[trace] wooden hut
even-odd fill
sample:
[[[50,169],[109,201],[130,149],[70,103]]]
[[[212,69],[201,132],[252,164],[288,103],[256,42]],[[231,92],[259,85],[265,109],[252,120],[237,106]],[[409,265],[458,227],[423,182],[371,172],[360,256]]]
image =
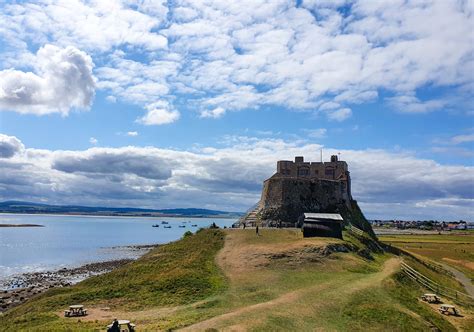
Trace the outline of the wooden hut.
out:
[[[342,239],[342,227],[343,219],[340,214],[330,213],[304,213],[299,219],[298,224],[301,226],[304,237],[331,237],[338,238]]]

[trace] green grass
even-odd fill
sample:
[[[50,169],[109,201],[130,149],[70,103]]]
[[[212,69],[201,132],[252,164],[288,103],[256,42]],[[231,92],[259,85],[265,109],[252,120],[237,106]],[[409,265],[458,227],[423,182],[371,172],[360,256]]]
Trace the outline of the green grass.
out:
[[[474,231],[456,231],[448,234],[410,235],[403,234],[397,235],[391,235],[381,236],[380,240],[402,249],[436,262],[450,265],[464,273],[474,282]]]
[[[110,307],[122,310],[137,310],[150,307],[180,305],[192,303],[206,298],[224,290],[226,286],[226,280],[216,264],[214,258],[218,250],[222,248],[225,234],[219,230],[203,230],[192,236],[188,236],[179,241],[165,245],[153,250],[138,260],[106,274],[90,278],[72,287],[53,289],[19,307],[13,309],[0,318],[0,325],[3,331],[14,330],[62,330],[66,328],[77,330],[103,327],[103,324],[87,323],[71,324],[71,320],[60,318],[55,313],[71,304],[80,303],[87,305],[99,304],[103,303]]]
[[[434,326],[443,331],[456,331],[456,328],[428,306],[418,301],[419,296],[423,291],[409,279],[399,281],[398,278],[404,276],[398,274],[384,281],[382,285],[376,285],[372,287],[351,293],[346,290],[340,291],[343,287],[358,280],[356,276],[348,273],[344,274],[334,274],[329,286],[313,291],[309,291],[295,302],[277,307],[265,313],[253,313],[246,316],[245,320],[251,322],[250,331],[308,331],[313,330],[332,331],[431,331]],[[228,323],[229,325],[237,323],[238,319]],[[466,330],[470,329],[473,325],[466,325]]]
[[[235,326],[241,329],[256,331],[322,330],[327,331],[377,331],[381,330],[402,331],[429,331],[433,325],[443,331],[455,331],[454,327],[433,309],[417,300],[424,290],[399,273],[383,280],[379,273],[391,255],[372,252],[372,259],[362,258],[356,251],[348,253],[334,253],[326,257],[307,258],[312,248],[341,242],[352,248],[368,249],[360,239],[344,232],[344,240],[323,238],[303,239],[301,232],[293,230],[261,229],[261,236],[256,236],[254,230],[204,230],[173,243],[159,247],[135,262],[106,274],[92,278],[72,287],[52,290],[4,315],[0,320],[3,331],[27,331],[87,331],[103,329],[106,322],[83,322],[59,317],[60,310],[73,303],[82,303],[88,306],[107,306],[119,311],[128,310],[125,318],[130,319],[143,331],[172,330],[227,313],[240,310],[257,304],[278,302],[267,307],[255,306],[250,310],[225,319],[212,328]],[[216,255],[223,246],[225,240],[232,250],[227,258],[239,264],[228,266],[222,272],[216,264]],[[270,258],[268,253],[287,252],[298,260]],[[463,323],[465,330],[472,330],[473,322],[466,318]],[[443,276],[432,270],[431,278],[442,281]],[[173,308],[165,314],[153,310],[160,308]],[[447,284],[453,281],[446,277]]]

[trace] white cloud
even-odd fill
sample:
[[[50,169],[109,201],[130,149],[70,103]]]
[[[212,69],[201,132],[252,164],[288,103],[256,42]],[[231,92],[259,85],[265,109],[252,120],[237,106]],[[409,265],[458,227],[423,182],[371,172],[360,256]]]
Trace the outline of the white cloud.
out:
[[[410,95],[402,95],[400,96],[390,97],[386,99],[390,105],[399,111],[405,113],[425,113],[434,111],[439,110],[446,106],[448,102],[445,100],[438,99],[434,100],[420,101],[416,96]]]
[[[458,135],[451,138],[451,142],[454,144],[458,144],[474,142],[474,134],[468,134],[464,135]]]
[[[137,122],[146,125],[160,125],[172,123],[176,121],[180,118],[180,113],[175,110],[169,110],[161,108],[154,108],[149,110],[148,110],[146,114],[142,117],[137,119]]]
[[[414,97],[420,89],[445,87],[456,90],[464,101],[471,101],[474,65],[472,9],[468,2],[432,1],[393,1],[388,4],[368,1],[304,1],[298,8],[294,2],[276,1],[240,1],[232,4],[220,1],[209,3],[182,0],[178,2],[128,1],[89,2],[67,1],[7,4],[0,15],[0,36],[5,40],[6,50],[0,57],[0,66],[24,64],[32,59],[28,45],[40,46],[49,42],[62,46],[72,45],[88,51],[100,60],[101,67],[96,70],[99,88],[119,99],[145,107],[159,100],[166,100],[172,105],[184,93],[192,110],[214,117],[212,110],[223,109],[227,111],[258,108],[262,106],[278,106],[297,111],[322,112],[331,119],[341,121],[350,115],[351,105],[373,101],[379,98],[379,90],[392,97],[386,100],[399,111],[419,113],[445,109],[450,103],[445,97],[422,101]],[[22,81],[29,81],[29,89],[36,89],[39,82],[24,73]],[[343,10],[337,10],[349,3]]]
[[[216,119],[222,117],[226,112],[226,110],[225,109],[221,107],[218,107],[212,110],[205,110],[201,112],[200,117],[203,118],[212,118]]]
[[[307,160],[319,160],[319,151],[322,145],[290,142],[279,139],[260,139],[252,137],[226,137],[220,148],[208,147],[192,151],[184,151],[151,147],[94,148],[75,151],[55,151],[26,148],[12,157],[0,159],[0,200],[16,199],[64,204],[75,204],[155,207],[171,207],[212,206],[219,209],[243,211],[259,199],[263,180],[271,176],[275,170],[277,159],[291,160],[297,155],[304,155]],[[472,219],[474,208],[474,191],[472,187],[473,167],[438,164],[432,160],[417,158],[410,154],[389,152],[382,150],[341,150],[324,147],[325,160],[331,154],[341,153],[341,158],[349,163],[353,187],[353,195],[358,201],[369,218],[427,218]]]
[[[77,108],[87,109],[91,104],[95,91],[95,85],[92,70],[93,64],[90,56],[74,47],[67,47],[63,49],[52,45],[46,45],[38,50],[33,66],[35,72],[27,72],[11,69],[0,71],[0,110],[15,111],[21,113],[30,113],[40,115],[51,113],[60,113],[66,116],[72,108]]]
[[[327,111],[327,115],[330,120],[339,121],[343,121],[347,119],[352,116],[352,110],[348,108],[345,108],[341,109],[335,110],[328,112]]]
[[[306,129],[304,130],[309,137],[318,139],[326,137],[327,133],[327,129],[325,128],[318,128],[316,129]]]
[[[117,100],[115,96],[110,95],[106,97],[106,100],[111,103],[116,103]]]
[[[10,136],[2,134],[0,134],[0,158],[10,158],[12,157],[16,154],[24,150],[24,146],[20,140],[14,136]]]
[[[90,137],[89,141],[92,145],[96,145],[98,144],[98,140],[95,138],[94,137]]]
[[[126,133],[127,136],[134,137],[138,136],[138,132],[136,131],[130,131]]]
[[[57,1],[44,1],[29,3],[3,5],[0,17],[0,29],[10,42],[14,43],[14,38],[20,38],[34,43],[46,41],[50,39],[63,46],[74,45],[82,49],[106,51],[114,47],[128,44],[150,50],[163,49],[167,47],[167,38],[155,31],[166,18],[168,8],[160,2],[141,1],[137,4],[132,1],[101,1],[83,2],[75,0],[59,0]]]

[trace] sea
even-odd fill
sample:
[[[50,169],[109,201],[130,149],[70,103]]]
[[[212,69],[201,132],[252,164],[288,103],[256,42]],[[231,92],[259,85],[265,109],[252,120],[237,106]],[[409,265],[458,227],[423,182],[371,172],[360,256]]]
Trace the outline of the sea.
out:
[[[164,244],[181,238],[186,231],[194,232],[201,228],[207,227],[215,222],[219,227],[230,227],[237,220],[233,219],[207,218],[160,218],[81,216],[0,214],[0,224],[37,224],[45,227],[0,227],[0,282],[16,275],[31,272],[51,271],[63,268],[77,267],[89,263],[128,258],[136,258],[138,251],[133,250],[133,246],[157,244]],[[169,228],[164,228],[162,221],[168,222]],[[160,227],[151,227],[156,223]]]

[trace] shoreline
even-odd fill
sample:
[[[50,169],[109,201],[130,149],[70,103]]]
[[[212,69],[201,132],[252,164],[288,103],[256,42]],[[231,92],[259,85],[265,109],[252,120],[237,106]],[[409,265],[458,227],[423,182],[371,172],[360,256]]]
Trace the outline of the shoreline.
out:
[[[75,217],[79,217],[102,218],[132,218],[151,219],[174,218],[178,218],[205,219],[238,219],[241,217],[227,216],[191,216],[179,215],[147,216],[139,215],[135,216],[131,215],[113,215],[91,214],[80,214],[48,213],[20,213],[4,212],[0,212],[0,217],[4,215],[19,216],[46,216]]]
[[[55,270],[36,272],[29,272],[9,277],[6,281],[2,282],[2,290],[0,290],[0,314],[10,309],[26,302],[31,298],[45,292],[50,289],[70,286],[76,284],[93,276],[103,274],[134,261],[160,245],[134,245],[128,246],[111,247],[113,249],[120,249],[127,248],[134,251],[140,250],[144,253],[135,259],[127,258],[98,262],[88,263],[77,267],[63,268]]]

